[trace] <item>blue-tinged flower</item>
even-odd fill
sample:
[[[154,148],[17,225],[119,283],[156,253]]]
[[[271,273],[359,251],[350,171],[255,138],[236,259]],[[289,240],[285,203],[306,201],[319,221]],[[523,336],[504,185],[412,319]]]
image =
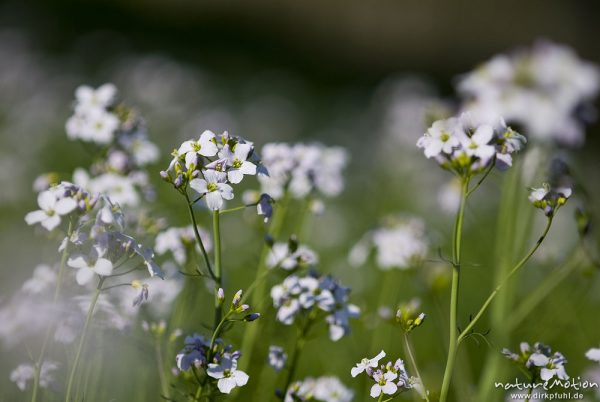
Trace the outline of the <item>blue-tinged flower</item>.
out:
[[[77,208],[77,203],[74,199],[69,197],[59,198],[57,191],[52,188],[38,194],[38,204],[40,209],[29,213],[24,217],[28,225],[39,223],[50,232],[57,227],[61,221],[61,216],[67,215]]]
[[[278,372],[281,371],[285,365],[287,361],[288,356],[287,355],[282,347],[278,346],[271,345],[269,348],[268,359],[268,365]]]
[[[235,387],[245,386],[248,381],[249,377],[245,372],[237,369],[237,359],[232,356],[224,355],[219,364],[211,363],[208,366],[207,372],[208,376],[217,379],[217,386],[220,391],[225,394],[229,394]]]
[[[352,377],[354,377],[368,369],[372,369],[378,366],[380,360],[386,356],[386,352],[382,350],[379,354],[374,357],[370,359],[364,357],[358,364],[357,362],[356,367],[351,369],[351,373]]]

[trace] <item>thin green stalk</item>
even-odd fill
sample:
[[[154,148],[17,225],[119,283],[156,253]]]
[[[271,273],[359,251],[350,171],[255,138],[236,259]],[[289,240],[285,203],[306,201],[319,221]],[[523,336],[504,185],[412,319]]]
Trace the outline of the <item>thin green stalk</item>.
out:
[[[38,359],[36,360],[34,372],[34,381],[31,401],[36,402],[38,397],[40,378],[41,370],[50,338],[54,325],[50,324],[46,331]],[[52,301],[53,306],[56,304],[60,295],[68,254],[68,246],[73,229],[73,225],[70,219],[67,231],[67,241],[63,250],[61,257],[55,290]]]
[[[379,397],[378,400],[378,402],[382,402],[383,400],[383,396],[384,396],[383,392],[382,392]]]
[[[165,366],[163,357],[161,341],[162,341],[162,337],[158,336],[155,336],[155,348],[156,360],[159,378],[160,381],[162,394],[167,398],[170,398],[170,392],[166,376],[164,372]]]
[[[220,212],[217,210],[213,212],[213,230],[214,252],[214,258],[215,296],[215,316],[214,321],[215,329],[221,321],[222,313],[222,304],[218,297],[218,291],[222,286],[222,272],[221,249],[220,222]]]
[[[527,399],[526,397],[525,402],[529,402],[531,398],[533,389],[533,382],[531,382],[531,386],[528,391],[527,395]]]
[[[193,209],[193,204],[191,202],[187,193],[184,193],[187,203],[189,215],[192,222],[193,227],[196,240],[199,245],[207,267],[209,273],[214,280],[216,280],[216,277],[213,271],[208,254],[203,243],[199,232],[197,227],[197,223]]]
[[[469,332],[476,324],[485,312],[495,297],[505,284],[525,265],[538,249],[546,237],[552,224],[553,218],[552,216],[548,217],[546,226],[542,234],[534,245],[530,250],[511,270],[508,274],[492,292],[486,300],[478,312],[458,338],[458,344],[467,336]]]
[[[99,282],[91,300],[90,304],[81,336],[79,342],[72,368],[70,372],[67,388],[65,402],[71,402],[71,395],[76,372],[78,367],[82,352],[89,329],[95,307],[102,289],[102,285],[104,281],[104,277],[100,277]]]
[[[507,325],[509,333],[510,332],[520,325],[541,302],[578,266],[579,266],[579,258],[572,257],[567,260],[565,265],[549,275],[540,286],[528,294],[526,298],[521,302],[511,315],[511,317]]]
[[[408,333],[404,332],[403,336],[405,348],[413,369],[423,389],[424,393],[425,401],[429,402],[429,398],[426,387],[417,366],[416,360],[414,357],[408,336]]]
[[[462,185],[460,206],[456,218],[453,240],[453,270],[451,291],[449,329],[449,345],[446,366],[444,374],[440,396],[440,402],[446,402],[449,390],[457,352],[457,334],[458,296],[460,275],[462,230],[466,200],[468,195],[469,179],[463,179]]]
[[[306,321],[302,327],[299,331],[299,334],[294,347],[288,370],[288,376],[287,374],[285,385],[283,389],[284,395],[290,387],[296,372],[299,360],[300,355],[305,345],[306,341],[306,337],[309,331],[314,319],[312,311],[311,314],[307,317]]]
[[[252,284],[256,283],[255,290],[252,300],[252,306],[260,311],[263,306],[263,299],[267,291],[265,277],[269,271],[266,265],[266,260],[270,250],[270,246],[265,242],[263,245],[259,259],[255,278]],[[242,369],[247,369],[252,361],[252,356],[258,335],[260,326],[252,325],[248,325],[245,330],[241,348],[244,352],[244,357],[243,362],[240,362]],[[269,235],[274,239],[278,239],[284,224],[290,196],[286,194],[283,199],[276,204],[272,220],[269,227]]]

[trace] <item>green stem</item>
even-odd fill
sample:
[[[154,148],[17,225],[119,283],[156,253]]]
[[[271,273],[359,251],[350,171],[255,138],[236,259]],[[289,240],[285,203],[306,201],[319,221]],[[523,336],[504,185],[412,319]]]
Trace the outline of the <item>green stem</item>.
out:
[[[78,367],[82,352],[89,329],[95,307],[102,289],[102,285],[104,281],[104,277],[100,277],[98,285],[94,293],[90,303],[85,322],[76,353],[74,362],[70,372],[67,388],[65,402],[71,402],[71,395],[76,372]]]
[[[207,268],[212,279],[216,281],[216,277],[213,271],[208,254],[202,241],[200,234],[198,230],[197,224],[195,216],[193,209],[193,203],[191,203],[188,194],[184,193],[187,202],[189,215],[192,222],[193,227],[196,240],[199,245],[205,261]]]
[[[162,344],[161,346],[162,337],[155,336],[155,346],[156,360],[159,378],[163,395],[167,398],[170,398],[170,393],[168,384],[165,373],[164,374],[165,367],[162,350]]]
[[[296,341],[290,362],[288,372],[286,379],[285,385],[283,389],[284,394],[287,392],[292,382],[296,372],[299,360],[300,355],[305,345],[306,341],[306,337],[309,331],[314,319],[313,312],[317,310],[313,310],[300,330],[299,335]]]
[[[509,333],[510,332],[520,325],[539,304],[579,265],[579,259],[574,256],[567,260],[566,264],[549,275],[540,286],[539,286],[533,291],[529,293],[527,297],[523,300],[512,314],[510,319],[507,325]]]
[[[515,265],[504,279],[497,286],[489,296],[476,315],[458,338],[459,344],[467,336],[469,331],[473,328],[485,312],[495,297],[503,286],[525,265],[537,250],[545,239],[553,221],[553,216],[548,217],[546,226],[542,234],[535,244],[525,256]]]
[[[252,300],[253,308],[261,310],[263,306],[263,301],[262,299],[267,291],[265,277],[270,272],[267,267],[266,262],[267,257],[270,251],[270,246],[264,242],[259,259],[256,276],[252,284],[256,283],[255,290]],[[279,236],[283,227],[285,220],[286,212],[289,201],[289,195],[286,193],[281,201],[277,202],[273,217],[269,227],[269,233],[272,238],[276,240]],[[241,368],[245,369],[251,364],[253,350],[259,333],[260,326],[252,325],[248,325],[245,330],[242,345],[242,349],[244,352],[244,357]]]
[[[378,400],[378,402],[382,402],[383,400],[383,396],[384,396],[383,392],[382,392],[379,397]]]
[[[36,402],[38,396],[41,370],[50,338],[54,325],[50,325],[46,331],[38,359],[36,360],[34,372],[34,381],[31,401]],[[52,301],[53,306],[56,304],[60,295],[68,254],[68,248],[73,229],[73,225],[70,219],[67,232],[67,241],[63,250],[61,257],[55,290]]]
[[[457,326],[458,304],[458,296],[460,275],[462,230],[466,200],[468,195],[469,179],[463,179],[462,185],[460,206],[456,218],[453,240],[453,269],[450,306],[449,345],[447,358],[440,396],[440,402],[446,402],[449,390],[457,352]]]
[[[413,369],[423,389],[424,393],[425,401],[429,402],[428,393],[417,365],[416,360],[414,357],[408,336],[408,333],[404,332],[403,336],[405,348],[408,355]]]
[[[213,212],[213,224],[214,258],[215,296],[215,316],[214,321],[215,329],[221,321],[222,313],[222,304],[218,297],[218,291],[222,286],[222,273],[221,250],[220,221],[220,212],[217,210]]]
[[[526,397],[525,402],[529,402],[530,401],[533,390],[533,380],[531,383],[531,387],[529,389],[527,395],[527,399]]]

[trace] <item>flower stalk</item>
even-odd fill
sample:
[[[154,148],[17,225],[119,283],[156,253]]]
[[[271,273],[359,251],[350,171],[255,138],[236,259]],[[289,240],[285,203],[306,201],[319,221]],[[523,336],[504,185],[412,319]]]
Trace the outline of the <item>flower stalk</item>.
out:
[[[91,300],[82,333],[79,341],[73,365],[70,372],[66,393],[65,402],[71,402],[71,395],[74,383],[75,376],[79,363],[83,349],[89,330],[94,310],[102,289],[102,285],[105,278],[101,276],[99,282]]]

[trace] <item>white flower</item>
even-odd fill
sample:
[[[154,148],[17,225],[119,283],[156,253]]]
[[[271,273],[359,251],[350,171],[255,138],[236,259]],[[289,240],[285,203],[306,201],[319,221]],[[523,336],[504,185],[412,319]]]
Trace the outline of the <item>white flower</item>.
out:
[[[449,119],[447,120],[441,120],[434,122],[432,126],[428,129],[426,134],[419,139],[416,146],[424,149],[425,156],[428,158],[434,157],[443,152],[447,154],[451,154],[454,148],[459,145],[459,140],[455,133],[457,126],[457,119]]]
[[[354,393],[351,389],[347,388],[337,377],[329,376],[317,378],[314,384],[313,393],[314,398],[323,402],[349,402],[353,399]]]
[[[111,105],[117,93],[116,87],[112,83],[107,83],[94,90],[92,87],[84,85],[78,87],[75,92],[76,99],[77,103],[76,107],[82,111],[87,111],[91,109],[103,109]]]
[[[585,355],[588,359],[600,363],[600,348],[592,348],[588,350]]]
[[[21,364],[10,373],[10,380],[16,383],[17,387],[23,392],[26,388],[27,382],[34,379],[35,367],[30,364]],[[44,361],[40,371],[39,385],[43,388],[48,388],[54,380],[52,372],[58,369],[58,363],[51,361]]]
[[[228,144],[224,146],[219,155],[226,161],[228,167],[227,172],[228,180],[232,183],[236,184],[241,182],[244,175],[256,175],[256,165],[248,160],[247,159],[252,149],[252,145],[245,143],[236,143],[233,153]]]
[[[231,186],[226,183],[226,174],[224,173],[213,170],[203,170],[204,179],[193,179],[190,183],[191,188],[201,195],[205,195],[208,208],[212,210],[219,210],[223,207],[224,200],[230,200],[234,198],[233,190]]]
[[[43,264],[36,266],[32,278],[28,279],[23,285],[22,289],[26,292],[32,294],[38,294],[43,292],[51,287],[56,283],[57,275],[55,271],[50,266]]]
[[[51,231],[59,225],[61,221],[61,216],[67,215],[77,207],[77,204],[75,200],[67,197],[58,199],[56,192],[51,189],[39,193],[38,198],[38,204],[41,209],[29,213],[25,216],[25,220],[29,226],[38,223],[48,230]]]
[[[384,226],[375,229],[365,235],[350,252],[349,261],[352,265],[357,266],[364,264],[369,254],[371,248],[375,248],[375,256],[377,264],[381,269],[386,270],[394,268],[403,269],[408,269],[418,264],[426,257],[429,247],[429,243],[425,233],[425,224],[420,218],[389,217],[386,221]]]
[[[176,262],[180,265],[184,265],[187,259],[186,246],[195,245],[196,249],[200,252],[199,246],[196,242],[195,235],[192,225],[185,227],[171,227],[164,231],[157,234],[154,249],[158,255],[162,255],[170,251],[172,254]],[[202,228],[198,227],[199,233],[204,246],[207,251],[212,250],[212,242],[210,234]]]
[[[380,369],[373,374],[373,378],[376,382],[372,387],[370,393],[371,397],[375,398],[379,397],[382,393],[388,395],[393,395],[398,390],[398,386],[393,382],[397,377],[397,374],[391,371],[386,371],[384,374]]]
[[[224,356],[219,364],[212,363],[208,365],[207,374],[213,378],[218,379],[217,386],[222,393],[229,394],[231,390],[237,386],[243,386],[248,382],[249,376],[244,372],[237,369],[237,360],[230,357]]]
[[[295,251],[290,250],[290,246],[288,243],[278,242],[273,245],[267,257],[266,263],[269,268],[280,267],[286,270],[290,271],[300,266],[313,265],[318,262],[318,258],[315,252],[306,246],[304,245],[298,245]]]
[[[378,365],[380,360],[386,356],[386,353],[382,350],[378,355],[373,358],[369,359],[364,357],[358,364],[357,362],[356,367],[351,369],[351,373],[352,377],[355,377],[369,368],[376,368]]]
[[[487,164],[496,153],[495,146],[489,145],[494,135],[494,131],[491,125],[483,124],[476,128],[474,132],[470,137],[465,134],[460,137],[462,145],[467,155],[477,157],[481,160],[483,164]]]
[[[174,161],[184,159],[188,169],[192,168],[192,166],[196,168],[199,167],[198,160],[199,156],[211,157],[216,155],[218,151],[215,141],[216,135],[212,132],[206,129],[197,141],[193,140],[190,140],[183,142],[176,152]],[[172,161],[171,165],[173,165]]]
[[[282,347],[270,345],[269,349],[268,358],[268,365],[278,372],[281,371],[285,365],[288,356],[287,355]]]
[[[517,123],[523,127],[527,135],[545,141],[556,141],[569,145],[581,145],[584,140],[584,128],[576,113],[579,106],[590,102],[596,95],[600,86],[600,75],[596,66],[580,60],[571,48],[547,42],[539,42],[529,49],[521,49],[508,55],[498,55],[462,79],[458,86],[458,91],[468,100],[463,107],[485,117],[500,113],[511,123]]]
[[[95,274],[106,276],[111,274],[113,269],[113,265],[111,261],[105,258],[103,258],[104,252],[97,247],[92,247],[89,255],[75,254],[69,257],[67,261],[67,265],[78,270],[76,276],[76,280],[79,285],[84,285],[90,282]]]

